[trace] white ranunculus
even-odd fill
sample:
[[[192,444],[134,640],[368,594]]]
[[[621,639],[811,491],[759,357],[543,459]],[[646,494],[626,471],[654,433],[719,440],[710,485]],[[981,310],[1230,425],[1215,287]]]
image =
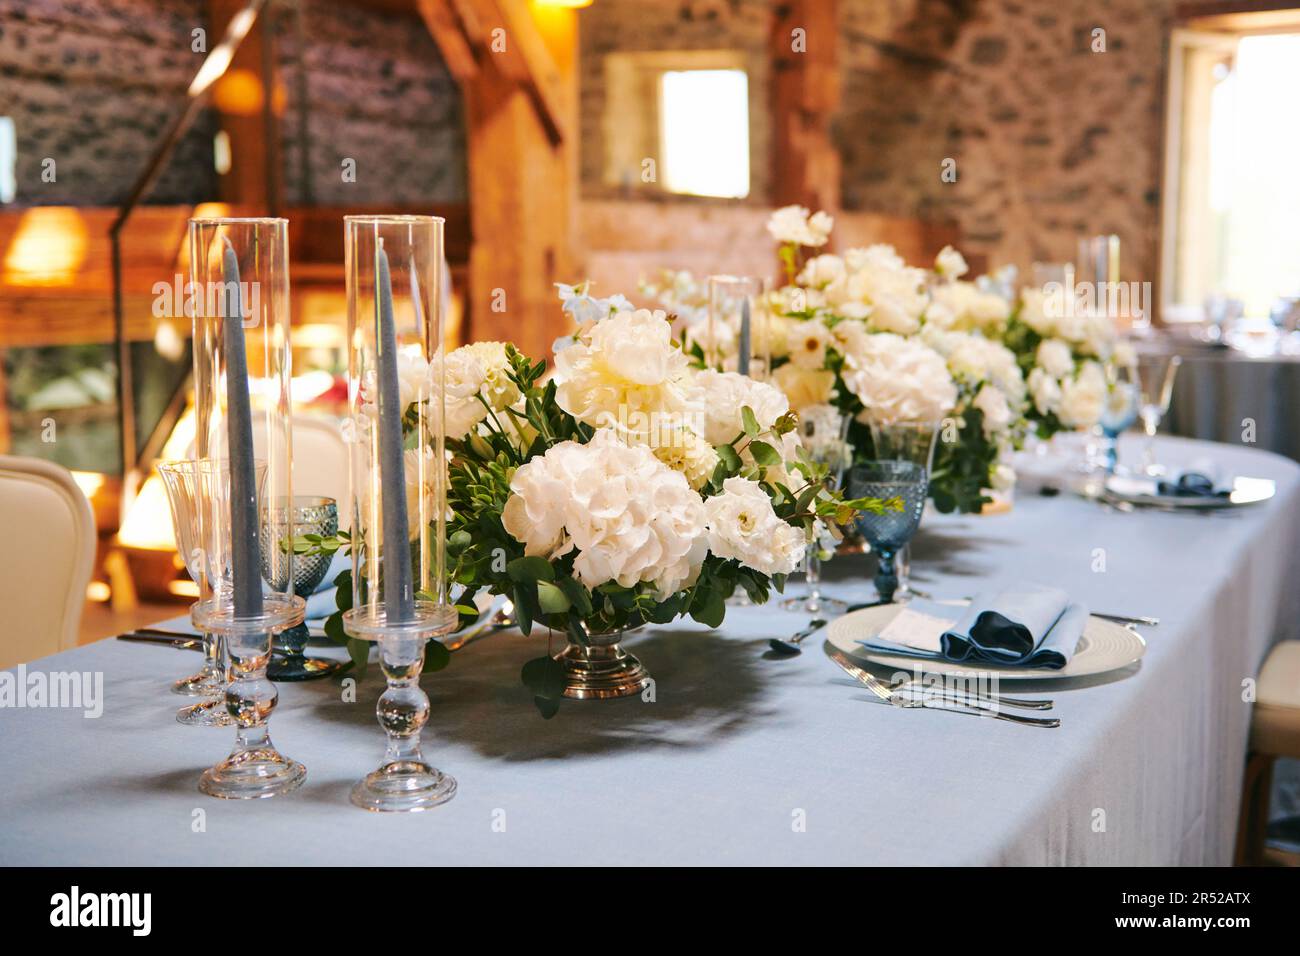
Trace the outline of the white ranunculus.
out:
[[[835,374],[831,371],[823,369],[805,369],[791,362],[774,369],[771,380],[772,384],[786,395],[790,408],[802,414],[803,410],[810,406],[821,405],[830,402],[835,382]]]
[[[693,409],[694,394],[688,357],[673,344],[671,328],[662,311],[641,310],[618,312],[592,326],[587,341],[578,341],[555,354],[556,400],[560,407],[582,422],[599,427],[631,422],[645,422],[649,428],[665,416],[681,415]]]
[[[1060,379],[1070,375],[1073,370],[1074,361],[1072,352],[1068,343],[1060,339],[1044,339],[1040,343],[1035,356],[1036,364],[1044,369],[1047,373],[1055,378]]]
[[[950,245],[946,245],[937,256],[935,262],[935,270],[942,276],[955,279],[965,274],[968,270],[968,265],[962,254]]]
[[[742,408],[748,406],[753,411],[761,431],[768,431],[782,415],[789,411],[789,401],[781,390],[773,386],[733,372],[719,372],[712,370],[702,370],[695,373],[694,380],[699,388],[699,399],[702,405],[703,437],[714,446],[731,442],[743,431]]]
[[[612,581],[629,588],[640,582],[652,582],[659,600],[666,598],[694,582],[707,551],[705,504],[683,474],[668,467],[647,447],[626,444],[611,430],[599,429],[588,444],[564,441],[518,468],[511,479],[511,492],[501,518],[508,533],[524,544],[526,553],[551,559],[575,551],[574,575],[590,589]]]
[[[791,324],[785,331],[786,344],[791,362],[805,369],[821,369],[825,366],[827,346],[833,341],[830,331],[821,320],[813,319]]]
[[[986,437],[993,437],[1007,430],[1012,422],[1013,416],[1005,396],[1001,390],[987,383],[978,392],[972,404],[983,414],[983,430]]]
[[[722,493],[705,500],[710,551],[719,557],[738,560],[742,564],[764,574],[790,574],[799,567],[805,552],[805,536],[802,530],[785,522],[775,514],[770,499],[757,482],[739,477],[730,477],[724,483]]]
[[[1107,386],[1103,369],[1098,363],[1089,361],[1084,363],[1075,378],[1063,380],[1062,395],[1058,415],[1064,425],[1077,428],[1091,427],[1099,421],[1102,415],[1107,394]]]
[[[867,336],[855,345],[854,354],[846,354],[846,368],[842,374],[843,381],[865,406],[859,421],[887,424],[909,421],[938,422],[955,406],[958,392],[943,357],[920,341],[886,333]]]
[[[651,446],[656,457],[670,468],[684,475],[692,488],[698,490],[708,483],[719,462],[719,456],[714,447],[688,427],[682,426],[669,430],[664,434],[656,436],[659,440]]]

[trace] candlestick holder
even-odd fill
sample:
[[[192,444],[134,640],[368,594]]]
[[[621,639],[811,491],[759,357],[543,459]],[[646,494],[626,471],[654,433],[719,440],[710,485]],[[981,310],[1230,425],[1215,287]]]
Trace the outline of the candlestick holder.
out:
[[[419,216],[348,216],[344,224],[349,327],[349,509],[352,533],[353,607],[343,615],[344,629],[352,636],[378,643],[381,666],[389,684],[377,703],[377,716],[389,739],[383,764],[352,788],[351,801],[368,811],[419,811],[447,801],[455,793],[456,781],[423,761],[419,736],[428,719],[430,701],[419,685],[427,640],[455,629],[458,615],[448,602],[445,565],[446,462],[444,455],[443,335],[439,288],[443,243],[443,219]]]
[[[766,281],[761,278],[714,275],[708,277],[708,310],[703,347],[705,365],[721,371],[734,371],[758,380],[767,380],[771,369],[771,341],[772,325],[765,300]]]
[[[303,765],[280,754],[271,742],[267,724],[278,694],[266,675],[273,636],[302,621],[306,602],[293,592],[293,547],[261,547],[263,538],[281,545],[293,539],[292,515],[268,506],[267,501],[292,498],[292,460],[287,243],[287,222],[282,219],[215,218],[189,220],[190,285],[187,293],[194,324],[193,347],[195,391],[196,457],[216,461],[216,472],[228,474],[228,480],[214,482],[199,507],[199,535],[205,584],[190,616],[197,629],[225,637],[231,680],[225,691],[225,705],[236,726],[236,743],[228,758],[203,773],[199,789],[213,796],[244,799],[272,796],[296,789],[307,774]],[[259,483],[259,463],[264,463],[265,479]]]

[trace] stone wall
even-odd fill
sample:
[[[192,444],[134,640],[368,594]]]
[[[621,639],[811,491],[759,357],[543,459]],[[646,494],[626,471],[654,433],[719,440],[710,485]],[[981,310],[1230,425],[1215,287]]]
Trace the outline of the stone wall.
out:
[[[0,115],[13,118],[17,143],[16,202],[26,204],[114,205],[123,200],[143,168],[152,147],[183,102],[185,90],[202,57],[191,51],[191,30],[206,23],[203,0],[0,0]],[[184,203],[215,198],[216,180],[212,159],[213,116],[203,115],[183,140],[150,196],[151,203]],[[54,160],[54,182],[42,181],[46,158]]]
[[[205,56],[191,49],[191,30],[210,26],[205,0],[0,0],[0,116],[13,117],[17,140],[17,203],[25,204],[115,205],[124,199],[165,127],[183,106],[186,88]],[[336,204],[459,202],[466,200],[466,150],[460,96],[426,28],[417,17],[383,12],[340,0],[305,0],[305,41],[300,56],[292,15],[280,15],[274,29],[285,110],[281,127],[286,202]],[[217,118],[207,109],[182,141],[146,202],[191,203],[218,198],[212,151]],[[309,190],[303,175],[299,115],[299,65],[306,74]],[[343,182],[341,162],[356,159],[356,182]],[[55,182],[42,182],[42,162],[55,159]]]
[[[840,52],[845,97],[834,131],[844,157],[844,202],[849,208],[956,220],[962,230],[964,247],[988,256],[990,263],[1014,262],[1024,268],[1036,260],[1073,259],[1078,235],[1114,232],[1122,237],[1123,272],[1133,279],[1155,279],[1162,135],[1165,39],[1174,0],[848,0],[842,3]],[[957,182],[943,182],[940,167],[948,157],[956,161]],[[1094,52],[1093,29],[1105,30],[1105,52]]]
[[[963,247],[993,263],[1072,259],[1078,235],[1114,232],[1122,237],[1124,272],[1133,279],[1155,279],[1163,109],[1165,41],[1175,0],[840,0],[839,56],[843,103],[832,127],[843,158],[843,201],[848,209],[894,216],[955,221],[961,229]],[[582,13],[583,192],[592,197],[610,192],[601,182],[601,57],[611,51],[735,47],[765,53],[773,4],[767,0],[602,0]],[[750,76],[751,99],[768,108],[767,74]],[[957,182],[942,182],[941,163],[956,160]],[[754,156],[755,181],[770,167],[767,151]],[[1093,28],[1105,29],[1106,52],[1092,52]],[[771,135],[765,124],[754,139]]]
[[[338,0],[305,0],[304,43],[301,60],[292,16],[284,17],[278,28],[279,73],[287,97],[281,132],[287,203],[291,204],[350,205],[376,203],[463,202],[467,199],[465,133],[460,94],[423,22],[415,17],[362,8],[358,3]],[[306,180],[302,168],[303,141],[299,133],[299,63],[306,77],[308,158]],[[345,182],[341,173],[344,159],[356,159],[356,182]]]

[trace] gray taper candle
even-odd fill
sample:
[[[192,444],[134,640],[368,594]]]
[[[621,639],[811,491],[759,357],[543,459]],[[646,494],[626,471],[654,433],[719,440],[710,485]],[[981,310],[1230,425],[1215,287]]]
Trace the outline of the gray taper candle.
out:
[[[383,509],[382,519],[384,594],[386,618],[391,623],[405,623],[414,620],[414,602],[401,421],[404,413],[401,407],[396,355],[396,335],[389,260],[380,239],[376,241],[376,286],[379,412],[379,461]]]
[[[222,236],[224,244],[222,275],[224,288],[222,326],[225,353],[227,402],[226,419],[231,488],[230,511],[234,613],[237,618],[256,617],[263,613],[263,602],[258,520],[258,508],[248,376],[243,327],[243,299],[237,255],[228,237]]]
[[[751,341],[751,321],[749,299],[747,295],[742,301],[741,320],[739,335],[737,372],[742,375],[748,375],[750,370],[750,363],[752,346]]]

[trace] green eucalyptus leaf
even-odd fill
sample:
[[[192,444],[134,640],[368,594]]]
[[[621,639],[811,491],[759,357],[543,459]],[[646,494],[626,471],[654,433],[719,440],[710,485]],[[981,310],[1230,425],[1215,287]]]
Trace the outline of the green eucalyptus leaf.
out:
[[[353,638],[348,638],[347,643],[348,652],[359,678],[363,678],[368,667],[370,646],[370,642]]]
[[[451,660],[451,655],[447,647],[437,640],[432,640],[426,643],[425,658],[422,673],[434,673],[447,667]]]
[[[514,559],[506,565],[506,574],[514,581],[518,583],[542,581],[555,581],[555,571],[549,561],[539,556],[527,556]]]
[[[571,608],[571,602],[563,589],[555,584],[545,581],[539,581],[537,587],[539,605],[544,614],[564,614]]]
[[[349,638],[343,628],[342,611],[336,611],[327,618],[324,625],[324,631],[327,637],[340,646],[344,646],[348,643]]]
[[[761,431],[758,421],[752,409],[748,406],[743,406],[741,410],[742,422],[745,434],[751,437],[758,435]]]
[[[537,697],[556,699],[561,697],[563,691],[565,674],[563,664],[547,655],[527,661],[521,669],[521,680]]]
[[[782,456],[770,445],[760,440],[752,440],[748,447],[756,463],[764,467],[777,466],[782,463]]]
[[[534,703],[537,709],[543,718],[547,720],[551,719],[558,713],[560,702],[558,699],[546,698],[539,696],[534,696]]]

